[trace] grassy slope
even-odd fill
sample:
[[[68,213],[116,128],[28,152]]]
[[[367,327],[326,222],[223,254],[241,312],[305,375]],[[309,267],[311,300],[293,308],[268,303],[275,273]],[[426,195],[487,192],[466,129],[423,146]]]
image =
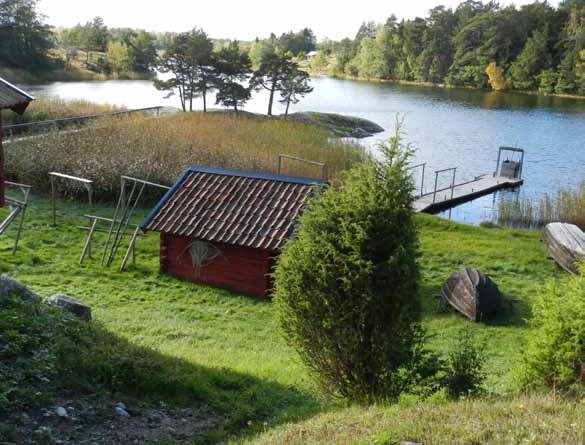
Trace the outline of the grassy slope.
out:
[[[490,391],[499,394],[508,391],[512,384],[509,371],[529,332],[525,321],[530,315],[531,300],[542,284],[551,279],[563,276],[561,271],[550,261],[546,259],[539,232],[522,230],[476,228],[458,224],[449,224],[433,217],[421,216],[422,222],[421,238],[422,256],[421,261],[423,278],[422,294],[426,325],[431,333],[436,335],[433,343],[439,349],[446,347],[452,334],[462,324],[462,320],[449,313],[437,315],[435,308],[440,287],[446,278],[455,271],[467,267],[478,268],[493,278],[506,297],[520,300],[514,307],[512,312],[486,324],[471,325],[479,338],[485,339],[491,358],[489,362],[490,379],[489,384]]]
[[[50,202],[37,197],[28,212],[26,227],[17,256],[11,256],[12,230],[0,239],[0,272],[19,280],[44,297],[59,292],[78,298],[92,306],[94,317],[112,335],[140,347],[152,348],[164,356],[165,373],[159,376],[145,376],[153,385],[142,388],[141,398],[208,405],[227,419],[225,427],[233,433],[265,421],[281,421],[316,411],[318,404],[313,395],[313,388],[302,367],[277,334],[270,303],[158,275],[158,237],[155,233],[140,241],[137,266],[119,274],[115,265],[108,269],[100,266],[98,247],[94,251],[94,258],[79,266],[78,261],[86,234],[75,227],[85,222],[82,215],[88,213],[111,216],[114,210],[109,207],[89,210],[86,206],[60,203],[58,228],[50,227]],[[162,391],[154,386],[164,383],[167,388]],[[161,361],[153,355],[144,360]]]
[[[542,444],[559,445],[584,443],[585,403],[556,400],[552,397],[536,397],[494,401],[468,401],[389,406],[351,407],[344,410],[325,413],[302,423],[278,428],[250,441],[255,444],[287,444],[338,445],[371,444],[380,445],[416,444],[451,445],[499,445]]]
[[[82,205],[60,202],[58,228],[50,227],[49,201],[36,197],[31,207],[19,252],[15,258],[10,255],[11,237],[7,234],[0,238],[0,271],[21,281],[44,296],[63,291],[93,306],[94,317],[111,334],[139,348],[146,347],[158,352],[145,356],[145,360],[159,360],[160,353],[164,359],[164,374],[148,377],[152,387],[144,386],[139,397],[209,406],[226,419],[225,426],[230,433],[239,435],[273,427],[336,408],[335,404],[319,397],[305,370],[278,334],[270,302],[261,301],[219,290],[183,282],[158,274],[158,239],[155,233],[140,241],[137,265],[124,273],[101,267],[96,255],[80,267],[77,263],[85,235],[75,228],[87,212],[110,216],[114,209],[106,207],[91,210]],[[436,299],[441,283],[450,273],[464,266],[479,267],[493,277],[507,296],[522,299],[512,315],[488,326],[478,325],[473,329],[487,340],[491,389],[500,395],[510,388],[510,370],[514,364],[514,357],[529,334],[523,320],[529,313],[529,302],[536,289],[547,279],[562,275],[546,258],[537,233],[502,229],[482,229],[453,224],[430,217],[420,216],[423,280],[421,292],[425,308],[425,324],[435,336],[433,346],[442,350],[456,330],[468,323],[455,313],[435,314]],[[334,432],[328,425],[338,422],[342,431],[351,423],[349,444],[382,431],[379,425],[391,425],[392,420],[417,411],[383,407],[364,410],[356,408],[337,414],[325,414],[281,437],[296,443],[302,429],[333,441]],[[415,422],[404,431],[429,430],[417,415],[410,415]],[[457,413],[469,408],[451,403],[446,409]],[[464,417],[453,424],[471,422],[466,427],[473,428],[473,417]],[[487,410],[488,404],[477,403],[477,411]],[[489,405],[490,409],[503,412],[497,405]],[[434,415],[440,420],[441,413],[437,410]]]

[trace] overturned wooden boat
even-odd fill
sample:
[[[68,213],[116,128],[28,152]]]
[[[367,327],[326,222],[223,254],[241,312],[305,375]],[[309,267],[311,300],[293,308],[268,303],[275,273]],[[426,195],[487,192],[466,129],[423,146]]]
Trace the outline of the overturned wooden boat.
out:
[[[466,268],[452,275],[443,285],[441,291],[441,299],[450,303],[455,309],[474,322],[479,322],[494,315],[500,308],[505,300],[502,296],[496,284],[487,276],[479,270]]]
[[[556,263],[570,273],[574,274],[578,274],[578,263],[585,260],[585,233],[578,227],[572,224],[558,223],[551,223],[546,226],[543,233],[543,241],[549,254]]]

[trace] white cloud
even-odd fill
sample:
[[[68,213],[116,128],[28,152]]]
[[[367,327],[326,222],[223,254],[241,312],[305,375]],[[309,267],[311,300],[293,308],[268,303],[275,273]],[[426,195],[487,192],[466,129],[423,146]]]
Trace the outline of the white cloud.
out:
[[[102,0],[98,1],[76,0],[40,0],[39,5],[42,12],[47,15],[47,22],[54,26],[73,26],[78,23],[84,23],[96,16],[102,16],[109,27],[127,27],[142,28],[153,31],[184,31],[197,27],[203,28],[210,36],[217,38],[236,38],[244,40],[268,36],[272,31],[276,34],[305,27],[312,28],[320,40],[325,37],[337,39],[354,36],[362,22],[371,20],[382,22],[393,13],[400,18],[411,18],[417,16],[425,16],[428,10],[441,3],[454,8],[461,1],[453,0],[413,0],[409,1],[351,0],[297,0],[289,2],[279,2],[272,0],[225,1],[171,0]],[[501,5],[513,3],[517,5],[532,3],[532,0],[501,1]],[[558,4],[554,0],[550,4]]]

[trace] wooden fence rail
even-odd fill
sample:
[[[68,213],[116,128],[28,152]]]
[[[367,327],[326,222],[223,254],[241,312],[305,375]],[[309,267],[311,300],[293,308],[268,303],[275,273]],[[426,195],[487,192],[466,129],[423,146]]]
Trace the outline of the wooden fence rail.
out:
[[[2,128],[2,132],[3,136],[8,136],[17,135],[32,130],[37,130],[46,131],[47,129],[58,128],[74,124],[79,124],[87,121],[105,117],[111,117],[129,115],[136,113],[153,113],[158,117],[162,108],[160,105],[155,107],[151,107],[127,110],[116,112],[106,113],[91,115],[73,117],[60,119],[33,122],[11,125],[7,125]]]

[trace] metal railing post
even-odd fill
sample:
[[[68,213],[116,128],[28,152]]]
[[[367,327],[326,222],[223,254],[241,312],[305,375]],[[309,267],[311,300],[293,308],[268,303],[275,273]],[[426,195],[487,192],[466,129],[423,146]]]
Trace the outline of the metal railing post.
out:
[[[500,167],[500,163],[502,151],[502,150],[501,146],[499,149],[497,162],[495,171],[493,176],[495,177],[499,174],[498,173]]]
[[[56,227],[56,212],[55,193],[55,189],[54,178],[51,174],[50,176],[51,190],[51,194],[52,214],[52,225]]]
[[[419,196],[423,196],[424,194],[424,187],[425,171],[426,163],[423,163],[422,168],[421,188],[421,195]]]
[[[454,193],[455,182],[456,172],[457,168],[454,168],[453,171],[452,183],[451,188],[451,200],[453,199]]]
[[[436,171],[435,174],[435,180],[433,196],[433,203],[437,202],[436,201],[436,195],[438,179],[439,171]]]

